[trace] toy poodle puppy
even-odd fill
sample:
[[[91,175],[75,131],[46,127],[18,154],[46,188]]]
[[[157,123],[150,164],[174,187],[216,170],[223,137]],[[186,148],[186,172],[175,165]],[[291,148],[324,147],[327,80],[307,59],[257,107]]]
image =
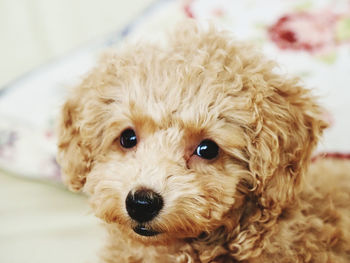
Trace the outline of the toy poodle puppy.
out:
[[[73,190],[82,190],[89,195],[93,212],[104,221],[109,233],[109,239],[101,256],[104,262],[115,263],[198,262],[295,263],[299,262],[350,263],[350,178],[347,174],[350,164],[345,161],[318,158],[316,162],[311,162],[311,155],[326,125],[322,117],[322,111],[309,91],[302,87],[298,80],[277,74],[275,63],[266,59],[251,47],[234,40],[230,33],[211,26],[205,28],[187,20],[163,44],[135,43],[104,55],[98,64],[72,92],[63,107],[59,129],[58,160],[62,168],[64,182]]]

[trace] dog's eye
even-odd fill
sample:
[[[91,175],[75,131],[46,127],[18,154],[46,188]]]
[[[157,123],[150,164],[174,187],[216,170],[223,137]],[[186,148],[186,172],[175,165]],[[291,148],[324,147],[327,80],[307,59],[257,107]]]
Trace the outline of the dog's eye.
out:
[[[218,156],[219,151],[219,147],[218,146],[214,141],[207,139],[205,140],[203,140],[197,147],[194,153],[195,154],[200,157],[209,160],[213,159]]]
[[[130,148],[134,147],[137,143],[137,138],[134,130],[130,129],[127,129],[123,131],[120,137],[120,143],[122,147],[126,148]]]

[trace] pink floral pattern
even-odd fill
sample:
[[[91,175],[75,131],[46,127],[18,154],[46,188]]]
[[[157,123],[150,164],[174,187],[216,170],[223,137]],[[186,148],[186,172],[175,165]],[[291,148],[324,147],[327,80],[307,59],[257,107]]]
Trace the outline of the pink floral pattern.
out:
[[[338,41],[336,36],[337,28],[337,24],[342,18],[342,16],[329,10],[325,10],[313,13],[311,12],[299,12],[283,15],[276,23],[269,27],[268,31],[270,39],[277,44],[278,47],[282,49],[303,50],[310,52],[315,52],[324,53],[335,48],[336,45],[347,40]]]

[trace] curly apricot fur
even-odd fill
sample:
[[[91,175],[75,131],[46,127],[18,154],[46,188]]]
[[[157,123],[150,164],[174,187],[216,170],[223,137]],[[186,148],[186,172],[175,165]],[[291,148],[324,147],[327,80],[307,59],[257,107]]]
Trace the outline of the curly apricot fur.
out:
[[[202,262],[295,263],[299,262],[340,263],[350,262],[350,181],[348,173],[350,165],[344,161],[319,160],[311,165],[310,158],[326,124],[321,118],[322,110],[311,93],[300,85],[299,80],[277,74],[275,63],[266,59],[252,47],[234,40],[229,32],[218,30],[214,26],[204,29],[192,22],[187,21],[179,26],[165,44],[135,43],[104,55],[98,64],[74,90],[63,107],[59,135],[59,151],[58,160],[62,167],[66,184],[73,190],[82,189],[89,194],[92,207],[96,215],[105,221],[109,232],[109,239],[102,255],[104,262],[182,262]],[[131,231],[135,223],[129,217],[125,208],[125,199],[129,191],[138,187],[150,188],[164,196],[164,206],[159,215],[146,226],[162,233],[153,237],[142,237]],[[210,162],[192,154],[202,139],[213,139],[220,147],[219,156]],[[122,149],[118,142],[120,133],[131,126],[138,136],[138,145],[130,150]]]

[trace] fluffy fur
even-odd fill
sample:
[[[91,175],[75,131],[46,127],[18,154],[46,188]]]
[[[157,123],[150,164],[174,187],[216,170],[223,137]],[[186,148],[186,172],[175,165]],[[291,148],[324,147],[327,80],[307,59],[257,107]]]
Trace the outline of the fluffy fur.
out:
[[[350,165],[343,161],[319,160],[310,165],[310,156],[327,124],[321,119],[322,111],[311,94],[299,84],[298,80],[277,74],[274,63],[266,59],[251,47],[235,41],[228,32],[218,30],[211,26],[205,30],[188,21],[177,29],[164,45],[137,43],[106,54],[79,86],[75,88],[63,108],[59,132],[58,160],[62,167],[65,183],[73,190],[82,190],[90,195],[91,204],[96,216],[104,220],[109,231],[109,239],[102,255],[104,262],[179,262],[241,262],[258,263],[265,262],[286,263],[308,262],[327,263],[334,262],[341,263],[350,262],[350,181],[345,172],[350,169]],[[149,187],[163,196],[164,206],[159,215],[145,226],[162,233],[152,237],[139,236],[131,229],[135,224],[126,211],[125,200],[128,192],[139,187]],[[220,146],[219,157],[209,162],[192,154],[199,143],[208,137]],[[120,133],[131,126],[139,137],[137,146],[129,150],[123,149],[119,142]]]

